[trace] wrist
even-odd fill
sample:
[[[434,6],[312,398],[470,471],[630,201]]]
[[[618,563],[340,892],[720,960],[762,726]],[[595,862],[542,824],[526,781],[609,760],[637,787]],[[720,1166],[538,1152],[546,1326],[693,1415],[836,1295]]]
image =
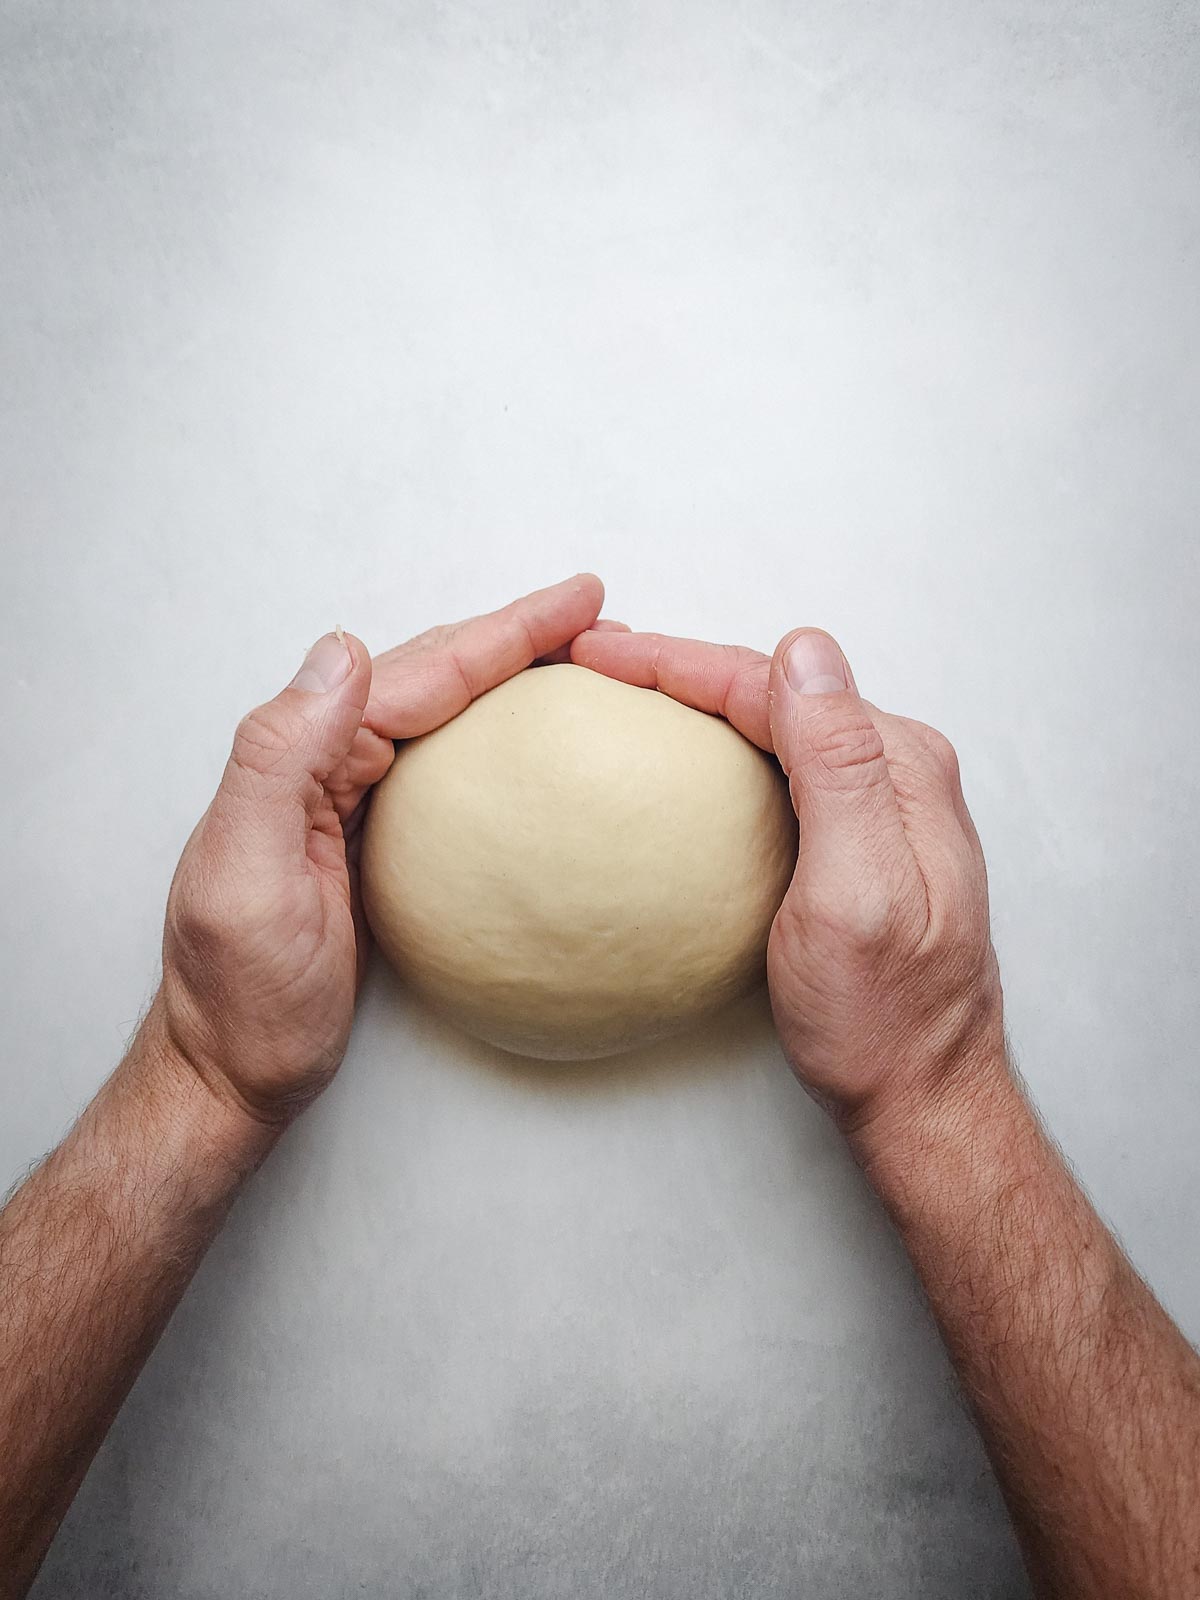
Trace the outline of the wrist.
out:
[[[171,1037],[160,996],[156,999],[138,1031],[117,1076],[131,1103],[164,1131],[164,1150],[177,1160],[194,1152],[211,1169],[239,1183],[260,1164],[283,1132],[283,1125],[270,1126],[257,1119],[234,1098],[214,1087],[193,1065]]]
[[[1039,1122],[1010,1064],[1001,1038],[965,1053],[951,1073],[935,1086],[905,1087],[866,1111],[844,1130],[852,1153],[873,1187],[901,1224],[910,1209],[927,1209],[934,1201],[1008,1182],[1013,1157],[1043,1140]]]

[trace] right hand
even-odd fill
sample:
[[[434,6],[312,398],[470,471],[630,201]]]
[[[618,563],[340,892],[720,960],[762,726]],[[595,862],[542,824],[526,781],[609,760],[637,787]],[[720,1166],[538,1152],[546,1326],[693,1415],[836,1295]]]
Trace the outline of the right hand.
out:
[[[582,634],[571,647],[575,662],[632,683],[658,689],[699,710],[723,715],[750,740],[778,755],[801,827],[796,872],[773,924],[768,951],[768,977],[774,1015],[785,1052],[799,1079],[851,1136],[875,1122],[925,1109],[965,1076],[1005,1069],[999,973],[990,938],[986,869],[979,841],[962,796],[955,753],[944,736],[918,722],[885,714],[861,699],[843,652],[828,634],[806,628],[786,635],[771,658],[751,650],[644,634]]]

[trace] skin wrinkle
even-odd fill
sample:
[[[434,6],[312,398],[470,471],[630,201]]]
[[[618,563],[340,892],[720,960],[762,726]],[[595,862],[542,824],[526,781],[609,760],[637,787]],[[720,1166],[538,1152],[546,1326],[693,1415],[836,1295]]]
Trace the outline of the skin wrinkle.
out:
[[[471,703],[475,696],[475,691],[465,666],[451,645],[447,650],[445,658],[454,671],[461,685],[461,696],[456,699],[454,715]]]

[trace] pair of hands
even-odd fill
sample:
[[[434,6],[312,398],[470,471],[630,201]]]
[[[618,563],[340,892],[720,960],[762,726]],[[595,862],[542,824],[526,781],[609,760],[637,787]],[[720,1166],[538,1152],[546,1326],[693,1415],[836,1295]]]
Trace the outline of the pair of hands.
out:
[[[582,574],[480,618],[430,631],[374,660],[352,635],[319,639],[288,688],[242,720],[217,794],[188,843],[172,885],[165,926],[162,987],[145,1027],[226,1105],[270,1127],[281,1127],[325,1088],[344,1055],[368,940],[358,892],[358,860],[367,792],[389,769],[396,741],[426,733],[459,714],[473,698],[534,663],[569,660],[719,715],[780,761],[788,776],[802,839],[795,876],[773,926],[767,957],[771,1000],[783,1047],[798,1077],[850,1134],[928,1106],[975,1064],[1003,1060],[1000,984],[990,941],[985,867],[948,741],[924,725],[882,713],[861,699],[842,652],[827,634],[805,629],[787,635],[770,658],[753,650],[640,634],[599,617],[604,592],[598,578]]]

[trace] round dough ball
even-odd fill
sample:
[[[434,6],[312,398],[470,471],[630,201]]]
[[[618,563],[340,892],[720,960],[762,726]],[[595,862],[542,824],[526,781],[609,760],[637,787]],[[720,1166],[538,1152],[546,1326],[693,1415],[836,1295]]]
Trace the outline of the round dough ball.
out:
[[[401,747],[369,808],[361,878],[368,920],[385,955],[414,989],[469,1033],[520,1055],[565,1060],[607,1056],[673,1033],[754,987],[764,977],[767,934],[794,867],[798,830],[778,766],[721,719],[684,707],[662,693],[627,685],[586,669],[564,664],[528,669],[481,697],[450,723]]]

